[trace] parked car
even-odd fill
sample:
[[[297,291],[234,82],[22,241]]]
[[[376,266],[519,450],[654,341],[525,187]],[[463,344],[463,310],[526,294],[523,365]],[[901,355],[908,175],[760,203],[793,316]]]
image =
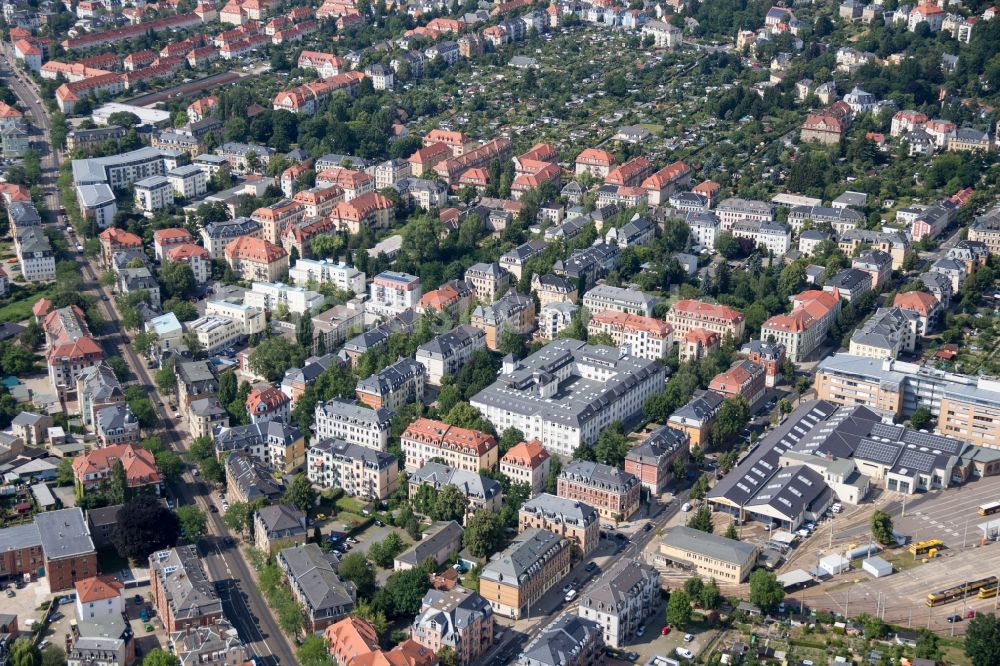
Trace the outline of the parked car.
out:
[[[637,637],[641,637],[644,635],[645,631],[645,626],[640,626],[636,632]]]
[[[690,503],[686,502],[681,506],[681,511],[685,512],[689,512],[692,510],[692,506]]]
[[[567,603],[572,601],[577,595],[577,594],[576,590],[570,589],[568,593],[566,594],[564,598]]]
[[[946,618],[949,623],[954,623],[961,622],[963,618],[962,617],[962,616],[958,614],[955,614],[951,615]]]
[[[648,532],[653,529],[653,524],[648,522],[643,526],[642,530],[645,532]]]
[[[594,562],[590,562],[586,565],[585,570],[589,572],[594,570],[596,569],[598,565]]]
[[[661,628],[661,635],[667,635],[670,633],[671,629],[669,625],[667,625]]]
[[[683,638],[684,642],[689,642],[693,641],[694,637],[693,635],[688,633],[689,634],[685,634]]]
[[[694,654],[686,648],[682,647],[678,647],[674,650],[676,654],[681,657],[689,660],[694,658]]]

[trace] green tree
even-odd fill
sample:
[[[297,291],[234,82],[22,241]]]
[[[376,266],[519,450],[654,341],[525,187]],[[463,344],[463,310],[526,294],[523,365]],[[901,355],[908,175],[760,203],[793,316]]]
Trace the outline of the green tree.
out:
[[[296,325],[296,338],[299,344],[308,350],[312,350],[313,346],[313,325],[311,316],[304,314],[299,319]]]
[[[142,561],[153,552],[175,546],[178,540],[180,523],[178,516],[166,507],[155,497],[148,495],[139,495],[125,503],[117,513],[115,525],[111,537],[111,541],[119,555],[134,561]]]
[[[179,659],[174,655],[159,648],[155,648],[148,652],[142,662],[143,666],[179,666]]]
[[[22,637],[16,640],[10,649],[9,662],[12,666],[40,666],[42,658],[41,652],[38,649],[28,638]]]
[[[462,523],[468,503],[468,498],[456,486],[448,484],[444,486],[437,494],[436,500],[430,516],[436,520],[443,521],[455,520]]]
[[[111,504],[123,504],[129,497],[129,491],[126,472],[122,460],[118,459],[113,466],[108,491],[108,499]]]
[[[683,587],[684,592],[692,599],[697,599],[700,595],[704,587],[704,582],[699,575],[695,575],[685,580]]]
[[[710,580],[703,588],[700,593],[699,599],[703,608],[707,610],[713,610],[718,609],[721,605],[723,600],[723,596],[720,589],[714,580]]]
[[[871,532],[876,541],[883,545],[888,545],[895,542],[893,535],[893,525],[891,517],[887,512],[879,510],[873,513],[870,523],[871,527]]]
[[[602,429],[594,446],[594,451],[597,461],[613,467],[623,467],[626,455],[631,447],[624,434],[622,425],[620,421],[615,421]]]
[[[689,495],[691,499],[700,500],[704,498],[709,488],[709,483],[707,475],[702,474],[695,482],[692,486]]]
[[[733,540],[739,540],[739,535],[736,527],[735,522],[730,522],[724,534],[725,538]]]
[[[458,655],[454,649],[449,646],[445,645],[438,650],[436,654],[439,666],[459,666],[459,660]]]
[[[965,640],[965,655],[971,659],[973,666],[994,666],[1000,663],[1000,623],[994,613],[980,613],[969,622]]]
[[[250,355],[249,363],[252,370],[264,376],[267,380],[272,382],[281,378],[288,369],[301,366],[308,355],[307,350],[281,336],[275,336],[264,339]]]
[[[221,375],[219,382],[219,388],[218,397],[221,404],[228,405],[234,401],[236,397],[238,386],[237,378],[235,372],[226,372]]]
[[[348,553],[343,557],[338,568],[338,574],[343,578],[350,581],[355,585],[359,598],[370,599],[375,589],[375,571],[369,564],[365,556],[359,553]]]
[[[758,606],[766,612],[774,607],[784,599],[784,589],[774,573],[763,569],[759,569],[751,573],[749,580],[750,591],[749,598],[750,602]]]
[[[687,527],[710,533],[713,531],[712,523],[712,513],[711,508],[707,505],[701,505],[694,513],[687,523]]]
[[[63,666],[67,663],[65,651],[61,648],[55,645],[49,645],[42,650],[41,657],[41,666]]]
[[[333,663],[329,655],[325,639],[321,635],[309,633],[306,637],[296,651],[297,662],[302,666],[333,666]]]
[[[62,486],[72,485],[74,483],[75,477],[74,471],[72,467],[72,458],[66,457],[62,457],[57,465],[56,476],[56,481],[57,485]]]
[[[398,571],[390,575],[384,588],[389,594],[392,603],[393,615],[398,616],[412,616],[419,612],[423,598],[430,586],[429,572],[420,567],[413,569]]]
[[[233,502],[225,512],[222,519],[225,526],[231,530],[242,534],[248,532],[253,519],[253,515],[249,504],[245,502]]]
[[[523,336],[508,328],[504,328],[501,337],[498,349],[502,354],[512,354],[516,357],[523,357],[525,354],[525,340]]]
[[[308,478],[305,474],[299,473],[294,479],[285,492],[282,500],[287,504],[294,506],[304,512],[308,512],[315,504],[317,494]]]
[[[175,360],[172,358],[162,365],[156,372],[154,378],[158,390],[161,394],[168,395],[172,395],[176,391],[177,385],[177,381],[175,371]]]
[[[207,517],[205,513],[195,505],[191,504],[178,507],[175,512],[179,520],[180,527],[184,534],[189,540],[194,541],[200,536],[206,532],[207,522]]]
[[[498,513],[482,508],[469,518],[463,537],[463,544],[475,557],[488,557],[499,550],[503,543],[504,527]]]
[[[178,261],[167,261],[163,265],[159,273],[160,282],[163,286],[166,293],[169,297],[186,299],[193,295],[197,285],[192,268],[187,263]]]
[[[911,416],[910,421],[911,426],[915,429],[924,429],[932,420],[933,416],[929,409],[925,407],[918,407]]]
[[[666,611],[666,617],[667,623],[676,628],[683,629],[690,622],[692,614],[691,601],[689,597],[682,588],[671,592],[669,598]]]

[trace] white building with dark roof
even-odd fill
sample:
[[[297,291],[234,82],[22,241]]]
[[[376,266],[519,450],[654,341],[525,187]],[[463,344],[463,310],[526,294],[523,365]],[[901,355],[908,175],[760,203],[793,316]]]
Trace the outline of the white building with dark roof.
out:
[[[620,561],[594,585],[581,594],[578,612],[579,617],[594,621],[602,627],[604,643],[615,648],[621,648],[660,606],[660,577],[658,571],[638,558],[633,559],[625,558]]]

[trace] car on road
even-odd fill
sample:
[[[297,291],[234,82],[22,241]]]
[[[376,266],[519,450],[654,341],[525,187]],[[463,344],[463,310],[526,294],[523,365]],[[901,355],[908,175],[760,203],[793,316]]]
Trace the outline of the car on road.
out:
[[[16,592],[12,589],[8,588],[6,591],[6,596],[10,598],[12,598],[16,596]]]
[[[952,623],[962,622],[962,616],[958,614],[954,614],[947,617],[947,622]]]
[[[225,536],[223,540],[224,544],[227,546],[232,546],[234,542],[233,538],[230,536]]]
[[[661,635],[667,635],[670,633],[671,629],[669,625],[667,625],[661,628]]]
[[[683,638],[684,642],[690,642],[694,640],[694,636],[693,635],[688,633],[689,634],[685,634]]]
[[[674,650],[676,654],[681,657],[689,660],[694,658],[694,654],[686,648],[682,647],[678,647]]]
[[[577,594],[576,590],[571,589],[565,596],[564,598],[567,603],[572,601],[577,595]]]
[[[645,532],[648,532],[653,529],[653,524],[648,522],[643,526],[642,530]]]
[[[573,589],[571,584],[567,584],[563,586],[562,591],[565,593],[567,593]]]
[[[40,649],[43,649],[50,645],[50,641],[43,639],[43,640],[39,642],[37,647]]]
[[[589,572],[594,570],[596,569],[598,565],[594,562],[590,562],[586,565],[585,570]]]
[[[218,513],[218,507],[213,504],[214,505],[210,505],[210,512],[213,513]]]
[[[601,525],[601,528],[605,530],[612,531],[616,528],[612,525],[607,523]]]
[[[637,660],[639,656],[638,653],[634,652],[635,651],[632,651],[628,652],[624,655],[627,660],[633,662]]]
[[[692,506],[690,503],[686,502],[681,506],[681,511],[685,512],[689,512],[692,510]]]
[[[646,630],[645,626],[640,626],[638,630],[636,632],[636,636],[641,637],[645,634],[645,630]]]
[[[973,609],[971,609],[966,612],[965,617],[967,619],[972,619],[976,617],[977,615],[977,611]]]
[[[349,543],[356,544],[360,544],[359,540],[353,537],[348,537],[347,540]]]

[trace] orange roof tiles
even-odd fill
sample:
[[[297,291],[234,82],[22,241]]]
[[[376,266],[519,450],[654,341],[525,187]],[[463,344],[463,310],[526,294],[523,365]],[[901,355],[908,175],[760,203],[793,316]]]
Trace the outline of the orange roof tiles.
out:
[[[509,449],[502,459],[502,462],[513,465],[535,469],[551,457],[539,439],[534,439],[528,442],[521,442]]]
[[[284,392],[272,386],[268,386],[262,389],[255,389],[250,392],[246,398],[245,405],[249,413],[254,414],[262,414],[271,412],[290,402],[290,400]]]
[[[497,446],[497,440],[492,436],[477,430],[462,428],[439,421],[423,418],[419,418],[408,426],[402,435],[403,439],[411,439],[434,445],[438,447],[465,452],[472,452],[481,456],[491,449]]]
[[[158,483],[160,478],[152,452],[132,444],[121,444],[91,450],[87,453],[76,456],[73,460],[72,465],[75,477],[82,481],[86,474],[103,473],[110,469],[120,460],[124,466],[128,487],[134,487]]]
[[[720,340],[718,333],[702,328],[694,328],[686,333],[684,336],[685,341],[690,342],[697,342],[706,347],[710,347],[719,344]]]
[[[672,331],[672,327],[669,323],[655,318],[609,310],[605,310],[591,316],[590,321],[622,330],[644,331],[657,338],[666,338]]]
[[[195,257],[199,257],[206,260],[209,258],[209,253],[204,247],[191,243],[183,243],[172,247],[167,252],[167,257],[170,261],[177,262],[185,262]]]
[[[604,150],[592,148],[584,149],[577,157],[576,164],[583,164],[610,167],[616,163],[614,156],[609,152]]]
[[[226,246],[224,253],[227,258],[267,263],[272,263],[286,256],[287,252],[281,247],[263,239],[242,236],[233,240]]]
[[[123,583],[110,576],[97,576],[76,581],[75,585],[78,599],[81,603],[90,603],[100,601],[113,599],[121,596],[121,593],[124,588]]]
[[[931,312],[939,306],[938,300],[932,295],[928,293],[919,291],[914,291],[910,292],[902,293],[896,295],[893,304],[896,307],[915,312],[925,317],[929,316]]]
[[[122,247],[142,247],[142,239],[136,235],[124,230],[113,227],[109,227],[98,236],[103,241],[109,243],[113,246]]]
[[[694,299],[685,299],[677,302],[672,306],[671,310],[679,314],[701,318],[711,317],[723,320],[740,321],[744,319],[744,315],[737,310],[729,306],[717,304],[713,304]]]
[[[689,166],[683,162],[678,161],[661,169],[645,179],[642,184],[642,188],[658,190],[690,174],[691,170]]]
[[[168,228],[156,230],[153,235],[154,242],[161,244],[168,242],[177,242],[182,239],[187,240],[191,240],[192,238],[191,234],[185,229],[181,228]]]

